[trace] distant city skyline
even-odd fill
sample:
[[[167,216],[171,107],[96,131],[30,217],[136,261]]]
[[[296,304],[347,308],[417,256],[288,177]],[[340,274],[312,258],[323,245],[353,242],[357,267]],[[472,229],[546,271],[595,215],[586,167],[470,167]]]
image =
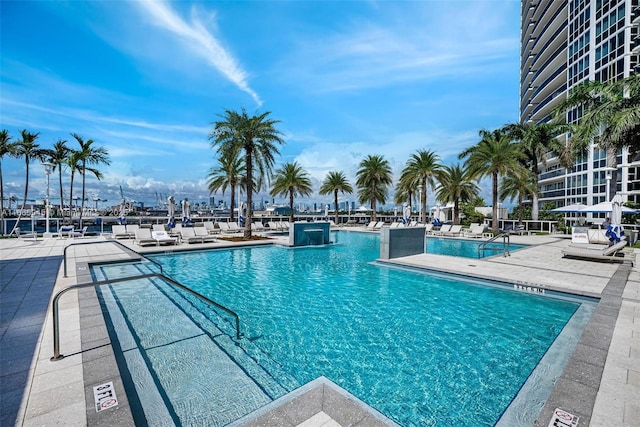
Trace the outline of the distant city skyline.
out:
[[[275,164],[296,161],[310,173],[315,192],[311,198],[296,198],[296,202],[332,204],[332,196],[320,196],[317,190],[329,170],[343,171],[353,184],[360,159],[370,154],[381,154],[391,163],[395,183],[408,157],[420,148],[436,151],[444,164],[453,164],[463,149],[477,142],[480,128],[493,129],[518,120],[520,2],[513,0],[342,2],[305,1],[223,2],[164,2],[145,0],[114,2],[60,2],[0,1],[2,48],[0,76],[0,126],[17,139],[21,129],[40,133],[39,144],[49,148],[60,138],[75,148],[72,131],[103,146],[110,152],[111,166],[101,166],[103,181],[87,178],[87,198],[107,199],[106,206],[119,203],[121,186],[126,199],[153,205],[160,199],[157,194],[208,202],[206,175],[217,164],[207,136],[225,109],[259,112],[270,111],[286,141]],[[24,190],[24,160],[5,158],[1,161],[6,195],[21,198]],[[29,199],[45,199],[45,168],[34,162],[30,168]],[[58,198],[57,174],[53,174],[50,195],[54,204]],[[76,180],[73,194],[80,196],[80,181]],[[358,200],[354,193],[339,200]],[[386,205],[393,205],[392,187]],[[212,196],[229,200],[229,193]],[[436,204],[430,190],[428,205]],[[63,188],[68,196],[68,173]],[[263,192],[255,199],[272,198]],[[481,194],[490,203],[487,190]]]

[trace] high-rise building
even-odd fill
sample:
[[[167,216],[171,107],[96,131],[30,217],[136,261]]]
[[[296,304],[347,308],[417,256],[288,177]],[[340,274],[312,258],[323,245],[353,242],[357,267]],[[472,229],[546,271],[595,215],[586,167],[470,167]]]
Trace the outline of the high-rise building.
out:
[[[638,28],[640,17],[639,0],[523,0],[521,14],[521,64],[520,87],[520,123],[543,123],[551,120],[554,108],[566,97],[569,90],[583,81],[592,80],[605,82],[626,77],[637,70],[639,49]],[[608,194],[608,183],[612,175],[607,167],[605,152],[592,144],[585,155],[575,159],[573,166],[569,169],[562,167],[558,158],[550,154],[540,169],[538,181],[541,192],[540,204],[550,203],[560,206],[576,203],[591,205],[604,201]],[[640,203],[640,156],[625,149],[618,153],[617,192],[623,195],[624,200]],[[580,119],[581,109],[577,108],[567,113],[567,122],[574,123]],[[565,143],[571,134],[565,134],[560,137]]]

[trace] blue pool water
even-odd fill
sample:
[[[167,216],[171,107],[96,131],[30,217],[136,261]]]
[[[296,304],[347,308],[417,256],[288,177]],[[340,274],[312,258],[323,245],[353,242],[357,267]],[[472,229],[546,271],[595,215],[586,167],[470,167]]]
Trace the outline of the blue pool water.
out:
[[[379,256],[379,236],[371,234],[340,232],[332,235],[335,245],[294,249],[274,247],[180,253],[154,256],[168,275],[208,297],[234,310],[240,315],[245,341],[260,349],[266,368],[282,389],[267,390],[272,399],[293,388],[324,375],[401,425],[408,426],[461,425],[486,426],[495,424],[546,351],[580,305],[575,302],[520,293],[453,276],[426,274],[371,264]],[[143,356],[159,366],[156,381],[166,384],[167,392],[194,405],[189,388],[205,382],[204,389],[211,388],[204,372],[191,373],[201,378],[176,387],[176,376],[185,375],[182,358],[198,352],[193,348],[182,348],[179,355],[165,354],[170,351],[162,340],[187,343],[187,337],[175,336],[168,324],[159,325],[153,318],[155,303],[149,291],[119,285],[115,300],[129,297],[138,305],[125,315],[130,323],[140,323],[153,330],[149,338],[139,332],[135,341],[149,340],[149,351]],[[208,348],[200,333],[184,331],[188,338],[196,337],[203,349]],[[198,412],[192,406],[183,411],[186,415]]]
[[[470,258],[474,258],[485,257],[503,254],[503,245],[502,241],[498,241],[487,244],[484,251],[479,252],[479,246],[484,242],[476,240],[455,239],[436,237],[428,237],[426,244],[426,252],[435,254],[455,256]],[[517,244],[509,244],[510,252],[527,247],[527,245]]]

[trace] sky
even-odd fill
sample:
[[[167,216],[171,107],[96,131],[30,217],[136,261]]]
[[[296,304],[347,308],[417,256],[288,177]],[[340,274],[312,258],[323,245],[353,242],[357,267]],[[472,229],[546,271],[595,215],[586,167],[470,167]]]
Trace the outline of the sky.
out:
[[[457,163],[460,151],[478,142],[479,129],[492,129],[518,121],[520,0],[328,1],[74,1],[0,1],[0,127],[17,140],[21,129],[40,133],[37,142],[46,149],[62,138],[72,148],[79,147],[70,133],[76,133],[109,151],[110,166],[99,166],[103,180],[87,177],[87,198],[105,200],[99,207],[119,204],[121,187],[126,199],[153,205],[170,195],[196,203],[208,200],[207,176],[218,160],[207,136],[225,111],[245,109],[251,115],[269,111],[284,139],[275,167],[294,160],[307,171],[313,183],[314,196],[295,200],[321,204],[334,201],[332,196],[319,196],[318,189],[329,171],[343,171],[354,187],[358,164],[368,155],[381,155],[390,162],[396,182],[409,156],[419,150],[433,150],[445,165]],[[15,194],[21,201],[25,183],[24,159],[2,158],[5,197]],[[44,200],[46,192],[45,168],[36,161],[30,165],[29,199]],[[50,190],[52,204],[59,203],[57,177],[52,175]],[[265,191],[254,197],[254,201],[273,199]],[[483,197],[490,203],[489,185],[483,182]],[[339,201],[357,201],[356,194],[341,196]],[[74,194],[80,195],[82,181],[75,179]],[[229,200],[228,192],[212,194],[217,199]],[[428,191],[428,206],[436,204],[432,192]],[[68,176],[65,172],[63,187],[68,198]],[[275,203],[287,203],[289,199],[275,196]],[[392,188],[386,206],[394,206]]]

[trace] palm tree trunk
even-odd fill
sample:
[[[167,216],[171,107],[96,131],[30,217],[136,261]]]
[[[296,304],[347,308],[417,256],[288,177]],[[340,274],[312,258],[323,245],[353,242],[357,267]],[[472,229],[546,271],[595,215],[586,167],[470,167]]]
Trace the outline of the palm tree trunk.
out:
[[[338,225],[339,223],[338,203],[338,190],[335,190],[334,193],[334,199],[335,217],[335,224]]]
[[[230,184],[231,193],[230,208],[230,222],[234,222],[234,216],[235,196],[235,184],[231,183],[233,184]]]
[[[611,178],[608,183],[609,185],[608,193],[610,199],[605,201],[610,201],[617,192],[617,150],[610,148],[606,148],[606,155],[607,159],[606,162],[608,168],[611,168]]]
[[[454,225],[459,225],[460,221],[459,216],[459,200],[457,197],[454,201],[454,206],[453,210],[454,216]]]
[[[427,192],[426,179],[424,179],[422,183],[421,199],[420,204],[421,202],[421,214],[420,221],[423,225],[424,224],[426,223],[425,218],[426,212]]]
[[[74,172],[75,172],[72,168],[71,174],[70,185],[70,197],[69,195],[70,200],[69,207],[70,205],[69,215],[70,223],[73,223],[72,209],[73,205],[73,192]]]
[[[533,220],[538,220],[539,216],[539,198],[537,194],[533,194],[532,199],[532,210],[531,214]]]
[[[290,223],[293,224],[294,222],[294,193],[293,189],[289,189],[289,196],[290,216]]]
[[[247,197],[247,214],[245,218],[245,223],[244,238],[249,240],[252,236],[251,224],[252,220],[252,200],[253,188],[252,165],[252,154],[250,149],[246,149],[246,172],[247,184],[246,182],[247,190],[246,189]]]
[[[82,192],[81,207],[79,221],[79,228],[82,228],[82,219],[84,207],[85,197],[85,192],[86,172],[86,164],[84,160],[83,163],[83,167],[82,165],[83,170],[82,177]]]
[[[519,209],[518,216],[518,221],[519,225],[521,225],[523,220],[523,199],[521,195],[519,195],[518,200],[518,205]]]
[[[62,217],[64,223],[64,211],[63,204],[64,204],[63,200],[63,196],[62,177],[62,166],[60,163],[59,168],[59,178],[60,198],[60,214]]]
[[[493,201],[492,214],[493,218],[492,219],[492,230],[495,236],[498,234],[499,225],[498,212],[498,175],[495,171],[492,174],[492,197]]]
[[[376,205],[375,188],[375,184],[372,184],[371,193],[371,201],[372,217],[372,221],[376,221],[377,220],[376,209]]]
[[[26,171],[25,189],[23,201],[21,209],[15,224],[10,234],[14,233],[17,228],[19,227],[19,223],[22,217],[24,210],[26,206],[28,192],[29,172],[29,166],[30,160],[28,155],[25,155]]]

